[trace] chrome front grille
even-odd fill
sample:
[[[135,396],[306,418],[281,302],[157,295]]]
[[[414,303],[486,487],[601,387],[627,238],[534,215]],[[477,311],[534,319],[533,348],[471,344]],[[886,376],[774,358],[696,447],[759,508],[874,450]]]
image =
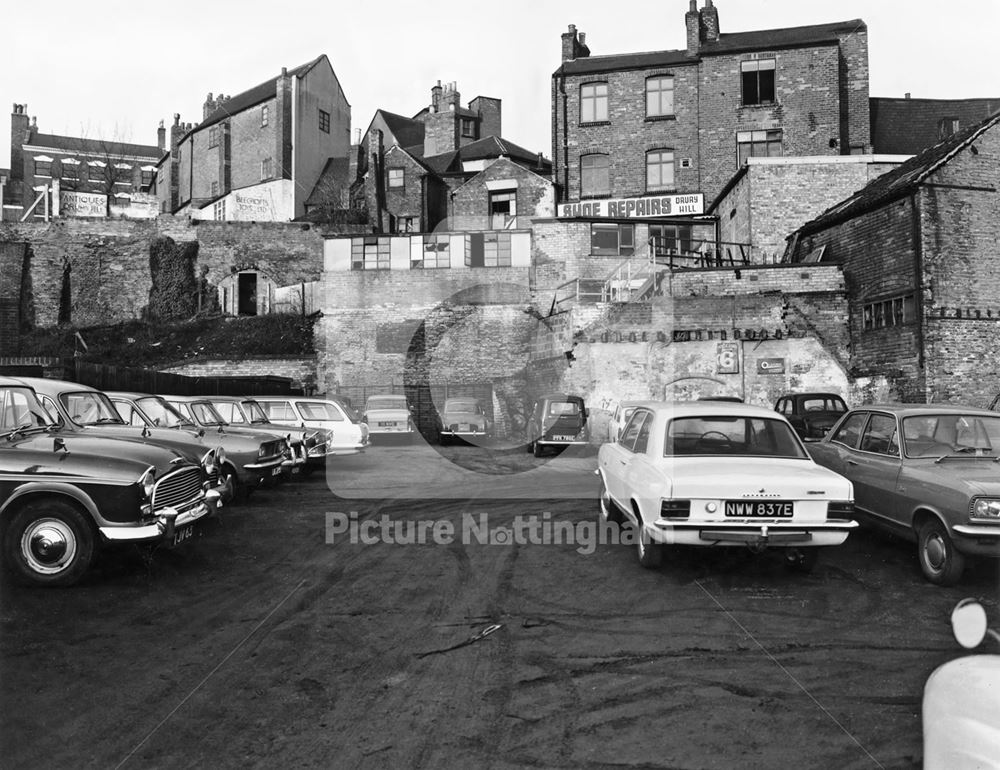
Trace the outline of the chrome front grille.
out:
[[[263,451],[262,459],[269,458],[282,455],[285,448],[285,444],[284,440],[266,441],[262,443]]]
[[[198,500],[202,491],[202,474],[200,468],[195,466],[189,466],[167,474],[158,480],[155,484],[151,502],[154,512],[166,507],[182,509]]]

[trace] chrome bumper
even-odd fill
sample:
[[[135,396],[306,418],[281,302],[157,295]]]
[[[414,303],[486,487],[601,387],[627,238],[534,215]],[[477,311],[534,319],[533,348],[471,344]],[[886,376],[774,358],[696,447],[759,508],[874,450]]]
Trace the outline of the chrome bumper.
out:
[[[177,531],[199,520],[210,516],[219,504],[219,494],[214,490],[209,490],[202,501],[180,512],[173,508],[163,508],[155,514],[156,521],[147,524],[119,526],[100,526],[99,531],[108,540],[114,542],[135,542],[165,540],[172,539]]]

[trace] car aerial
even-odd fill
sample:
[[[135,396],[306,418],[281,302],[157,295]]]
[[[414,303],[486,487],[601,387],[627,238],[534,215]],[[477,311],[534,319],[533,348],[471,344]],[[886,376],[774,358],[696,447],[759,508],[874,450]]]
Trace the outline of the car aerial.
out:
[[[919,564],[926,579],[938,585],[952,585],[960,580],[967,556],[1000,556],[1000,415],[989,410],[943,405],[890,404],[861,406],[846,413],[822,440],[808,445],[816,461],[854,481],[858,515],[863,524],[869,524],[916,542]]]
[[[559,450],[570,446],[589,445],[588,413],[582,397],[563,393],[551,393],[539,397],[534,403],[527,423],[528,451],[539,457],[548,448]]]
[[[213,395],[206,397],[229,425],[239,428],[244,427],[280,434],[287,433],[291,439],[293,453],[304,456],[305,463],[301,465],[302,474],[308,475],[318,468],[323,468],[329,449],[329,444],[332,432],[324,428],[303,427],[272,422],[262,407],[253,397]]]
[[[814,567],[819,547],[840,545],[857,525],[852,517],[853,497],[851,482],[814,462],[785,418],[766,408],[719,402],[647,402],[637,405],[617,442],[602,445],[598,453],[598,474],[601,478],[600,511],[604,522],[629,522],[634,528],[640,564],[653,569],[661,564],[665,545],[742,546],[757,550],[773,547],[783,548],[787,565],[805,572]]]
[[[608,429],[608,440],[613,442],[618,440],[622,428],[636,406],[641,402],[637,400],[618,401],[609,420]]]
[[[493,425],[487,414],[482,402],[476,398],[468,396],[446,398],[439,414],[439,443],[444,444],[457,440],[465,441],[473,439],[483,439],[492,435]]]
[[[261,434],[245,433],[227,429],[221,424],[202,425],[175,408],[162,397],[152,394],[118,391],[107,391],[108,396],[123,419],[131,424],[168,428],[180,431],[201,431],[224,448],[226,457],[220,469],[221,476],[233,487],[235,497],[243,498],[252,490],[280,473],[288,452],[287,440],[269,432]],[[216,412],[216,419],[222,421]]]
[[[153,427],[132,425],[123,420],[106,394],[94,388],[73,382],[46,378],[17,377],[17,381],[32,388],[51,420],[71,431],[94,432],[104,436],[146,442],[175,449],[188,455],[189,459],[211,469],[209,473],[211,488],[218,492],[222,501],[229,502],[233,496],[231,480],[220,476],[220,470],[225,462],[225,451],[221,444],[199,431],[175,431]]]
[[[774,409],[787,418],[800,437],[808,441],[817,440],[823,437],[848,409],[847,405],[842,397],[835,393],[810,392],[784,394],[776,400]]]
[[[315,397],[279,396],[261,396],[256,399],[264,413],[271,422],[284,426],[300,426],[304,428],[322,430],[328,432],[327,454],[333,456],[357,454],[365,450],[370,443],[368,426],[362,422],[353,420],[351,415],[336,401]]]
[[[377,437],[386,438],[394,436],[412,439],[415,429],[411,411],[405,395],[395,394],[381,394],[369,396],[366,401],[362,417],[364,421],[368,426],[370,435],[373,440]]]
[[[214,514],[219,495],[210,489],[206,470],[175,449],[132,440],[106,437],[96,432],[73,431],[52,421],[32,389],[14,380],[0,377],[0,545],[4,566],[18,581],[44,586],[64,586],[77,582],[88,569],[101,545],[119,543],[150,543],[172,547],[192,537],[195,525]]]

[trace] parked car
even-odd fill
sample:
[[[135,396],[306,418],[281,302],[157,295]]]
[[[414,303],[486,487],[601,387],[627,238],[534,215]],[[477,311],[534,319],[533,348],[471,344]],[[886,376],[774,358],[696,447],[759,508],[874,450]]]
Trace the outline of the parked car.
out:
[[[851,479],[855,486],[856,504],[861,521],[917,542],[918,559],[925,578],[938,585],[952,585],[960,580],[967,556],[1000,556],[1000,474],[996,465],[1000,459],[1000,415],[991,411],[957,406],[893,404],[864,406],[848,411],[822,440],[808,446],[817,462]]]
[[[158,395],[132,392],[110,391],[106,393],[123,419],[132,424],[145,424],[152,427],[162,427],[178,430],[189,430],[202,431],[223,447],[226,455],[225,462],[219,471],[233,488],[235,497],[243,498],[253,489],[281,473],[282,465],[287,459],[287,441],[271,433],[244,433],[226,429],[222,423],[203,425],[176,409],[166,400]],[[222,419],[215,412],[217,421]]]
[[[19,581],[42,586],[66,586],[77,582],[87,571],[101,545],[117,543],[154,543],[172,547],[192,537],[195,525],[214,514],[219,495],[210,489],[205,469],[175,449],[127,439],[105,437],[95,432],[72,431],[52,421],[32,389],[16,381],[0,377],[0,548],[4,566]]]
[[[608,430],[608,440],[612,442],[617,441],[620,436],[621,430],[634,409],[641,401],[634,400],[618,401],[609,421]]]
[[[582,397],[563,393],[551,393],[542,396],[535,401],[527,424],[528,450],[538,457],[548,448],[558,450],[575,445],[589,445],[588,412]]]
[[[318,468],[324,468],[326,457],[330,453],[330,440],[333,432],[324,428],[303,427],[272,422],[262,407],[253,397],[215,395],[206,397],[229,425],[239,428],[244,427],[280,434],[287,433],[290,438],[293,452],[305,461],[301,465],[302,474],[308,475]]]
[[[808,441],[817,440],[823,437],[848,409],[847,405],[840,395],[833,393],[820,393],[804,392],[785,394],[777,399],[774,408],[790,422],[800,437]]]
[[[409,406],[405,395],[395,394],[382,394],[368,396],[362,416],[364,421],[368,426],[370,434],[373,440],[378,437],[384,438],[396,436],[411,439],[416,431],[411,410]]]
[[[285,426],[298,426],[326,431],[329,435],[327,443],[327,455],[338,456],[356,454],[365,450],[370,444],[368,426],[362,422],[354,422],[340,404],[334,401],[312,397],[282,396],[262,396],[255,399],[271,422]]]
[[[464,441],[487,438],[493,434],[493,424],[487,414],[482,402],[476,398],[468,396],[446,398],[439,414],[439,442],[443,445],[456,440]]]
[[[636,406],[617,442],[604,444],[598,452],[598,474],[601,478],[600,509],[602,520],[621,523],[626,520],[634,527],[640,565],[651,568],[660,566],[665,545],[771,547],[782,547],[789,566],[807,572],[815,566],[818,547],[841,545],[857,524],[852,518],[853,493],[850,481],[814,463],[786,419],[763,407],[716,402],[645,402]]]
[[[71,431],[91,432],[107,437],[127,439],[172,448],[186,455],[189,460],[209,468],[210,487],[218,493],[222,501],[229,502],[233,496],[231,480],[220,476],[220,470],[225,462],[225,451],[220,442],[204,435],[203,431],[175,431],[164,428],[132,425],[123,420],[106,394],[94,388],[77,383],[55,379],[19,377],[17,381],[32,388],[51,420]]]

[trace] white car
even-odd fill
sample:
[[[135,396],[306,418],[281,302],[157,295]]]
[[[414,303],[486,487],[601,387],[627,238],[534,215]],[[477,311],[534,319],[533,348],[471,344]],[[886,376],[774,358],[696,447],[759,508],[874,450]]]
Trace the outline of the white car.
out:
[[[332,433],[327,446],[327,456],[339,456],[357,454],[365,450],[370,443],[368,426],[361,422],[355,422],[338,402],[321,398],[300,396],[259,396],[254,398],[271,422],[308,428],[326,429]]]
[[[614,442],[618,440],[621,430],[637,404],[641,402],[627,400],[618,402],[609,420],[608,431],[608,440]]]
[[[816,564],[817,547],[840,545],[857,525],[853,518],[853,486],[846,478],[815,463],[786,419],[770,409],[734,403],[712,402],[639,402],[626,423],[617,442],[601,445],[597,472],[601,479],[600,510],[603,521],[620,523],[627,519],[634,528],[640,564],[651,569],[660,566],[665,545],[742,546],[758,550],[781,546],[790,567],[807,572]]]
[[[369,396],[364,407],[363,417],[373,436],[401,436],[411,439],[415,432],[413,417],[405,395],[397,394],[382,394]]]

